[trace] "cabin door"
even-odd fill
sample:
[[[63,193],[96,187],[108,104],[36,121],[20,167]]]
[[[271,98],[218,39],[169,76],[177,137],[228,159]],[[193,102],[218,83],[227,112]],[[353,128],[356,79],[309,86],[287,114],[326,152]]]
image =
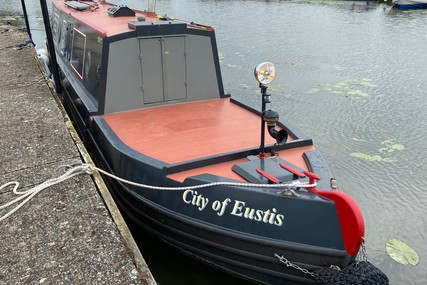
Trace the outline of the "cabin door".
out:
[[[187,95],[186,78],[185,41],[185,37],[170,37],[166,38],[162,38],[140,39],[140,47],[142,75],[142,85],[144,104],[164,102],[177,100],[186,99]]]

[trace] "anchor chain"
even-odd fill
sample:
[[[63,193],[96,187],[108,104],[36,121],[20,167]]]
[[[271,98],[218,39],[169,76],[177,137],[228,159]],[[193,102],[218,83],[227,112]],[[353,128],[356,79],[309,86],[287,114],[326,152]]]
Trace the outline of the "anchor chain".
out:
[[[284,263],[287,267],[291,267],[302,272],[302,273],[307,274],[313,277],[314,277],[313,273],[308,270],[309,269],[303,268],[301,267],[296,264],[295,264],[291,262],[285,257],[282,254],[281,256],[275,253],[274,256],[278,258],[280,261],[280,262]]]
[[[356,258],[357,261],[368,261],[366,250],[365,244],[365,240],[362,238],[361,246],[360,250],[357,255]]]

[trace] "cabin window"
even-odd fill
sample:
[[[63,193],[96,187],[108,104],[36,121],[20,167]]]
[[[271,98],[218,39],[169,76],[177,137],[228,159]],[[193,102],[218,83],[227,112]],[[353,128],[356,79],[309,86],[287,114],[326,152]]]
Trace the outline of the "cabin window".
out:
[[[57,13],[53,13],[52,23],[52,27],[53,41],[54,39],[55,43],[58,43],[59,38],[60,34],[59,27],[59,15]]]
[[[62,55],[63,56],[67,56],[69,42],[69,38],[68,25],[66,21],[63,21],[62,24],[60,31],[58,47],[59,48]]]
[[[74,28],[72,45],[71,54],[70,64],[82,79],[83,78],[84,60],[86,44],[86,35],[82,33],[82,32],[75,28]]]

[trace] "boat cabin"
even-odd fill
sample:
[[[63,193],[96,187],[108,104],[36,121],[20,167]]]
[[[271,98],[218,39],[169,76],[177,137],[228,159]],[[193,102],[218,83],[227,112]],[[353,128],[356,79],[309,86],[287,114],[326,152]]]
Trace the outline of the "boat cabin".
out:
[[[52,30],[59,60],[60,70],[77,92],[84,95],[79,98],[91,114],[105,114],[126,111],[173,103],[188,102],[225,97],[222,82],[214,30],[212,27],[181,21],[165,16],[160,16],[152,12],[132,10],[125,6],[117,6],[104,2],[54,1],[52,12]],[[64,85],[68,92],[72,89]]]

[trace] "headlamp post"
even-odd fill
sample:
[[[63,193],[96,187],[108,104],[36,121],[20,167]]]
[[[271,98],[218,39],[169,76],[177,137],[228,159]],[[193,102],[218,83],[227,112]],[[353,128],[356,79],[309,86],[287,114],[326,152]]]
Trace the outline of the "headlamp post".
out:
[[[260,91],[262,96],[261,121],[261,135],[260,152],[259,157],[264,159],[265,155],[265,126],[264,113],[266,109],[266,104],[271,102],[270,98],[270,94],[267,94],[267,89],[268,89],[267,85],[274,79],[275,75],[275,67],[272,63],[268,62],[264,62],[256,66],[254,73],[256,79],[259,83]]]
[[[259,157],[264,159],[265,155],[265,124],[264,115],[266,108],[266,104],[271,102],[270,97],[270,96],[267,92],[268,87],[261,83],[259,85],[262,98],[261,118],[261,135],[260,152]]]

